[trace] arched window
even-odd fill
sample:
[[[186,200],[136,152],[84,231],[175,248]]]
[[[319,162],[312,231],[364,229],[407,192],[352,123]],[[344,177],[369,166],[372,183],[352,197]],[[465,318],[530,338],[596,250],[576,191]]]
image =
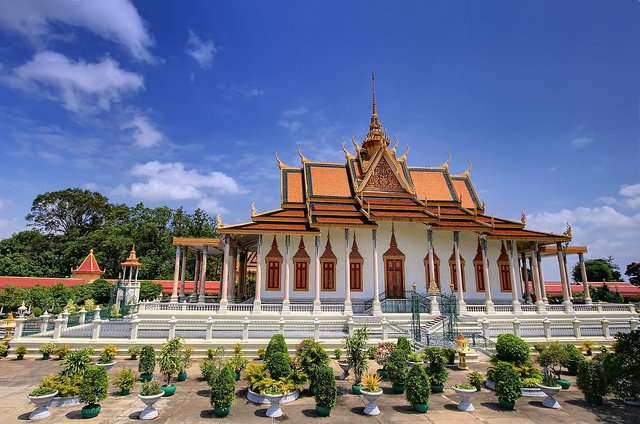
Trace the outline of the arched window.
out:
[[[485,292],[484,264],[482,257],[482,253],[481,249],[480,240],[478,239],[477,253],[473,260],[473,264],[476,284],[476,292]]]
[[[301,236],[298,250],[293,257],[294,281],[294,291],[308,291],[309,287],[308,280],[309,282],[309,270],[310,256],[307,254],[302,236]]]
[[[497,263],[499,271],[501,292],[508,292],[512,290],[511,281],[510,268],[509,259],[505,249],[504,241],[502,243],[500,256],[498,258]]]
[[[351,291],[363,291],[363,279],[362,275],[363,271],[363,265],[364,261],[358,250],[355,232],[354,233],[353,245],[349,256],[350,268],[350,287]]]
[[[458,292],[457,283],[456,269],[455,252],[455,247],[449,259],[449,263],[450,273],[451,282],[453,282],[453,292]],[[463,292],[466,292],[465,274],[464,269],[465,271],[465,262],[461,255],[460,258],[461,275]]]
[[[433,254],[434,260],[434,278],[439,291],[441,291],[440,272],[440,260],[437,255],[434,248]],[[429,256],[428,252],[423,261],[425,269],[426,281],[426,287],[429,288],[430,279],[429,264]]]
[[[321,255],[320,260],[322,284],[321,287],[322,291],[336,291],[336,274],[337,258],[333,252],[330,240],[330,235],[328,234],[327,242],[326,244],[324,253]]]
[[[281,288],[281,269],[283,261],[283,256],[279,253],[276,237],[274,234],[271,250],[265,257],[267,272],[267,279],[266,290],[271,291],[279,291]]]

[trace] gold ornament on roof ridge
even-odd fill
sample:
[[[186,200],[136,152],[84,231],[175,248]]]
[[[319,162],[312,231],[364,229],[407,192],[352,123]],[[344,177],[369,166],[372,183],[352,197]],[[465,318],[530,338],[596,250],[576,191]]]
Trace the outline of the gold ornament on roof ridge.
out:
[[[524,211],[522,211],[521,216],[521,222],[524,226],[526,222],[526,215]]]

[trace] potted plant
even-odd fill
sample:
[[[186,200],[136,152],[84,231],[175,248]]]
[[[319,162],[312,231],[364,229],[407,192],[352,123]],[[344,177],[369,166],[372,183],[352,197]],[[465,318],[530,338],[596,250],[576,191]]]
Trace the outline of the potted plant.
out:
[[[414,364],[410,370],[407,377],[405,397],[417,412],[426,413],[429,407],[429,400],[431,393],[431,387],[429,379],[423,367],[418,364]]]
[[[587,402],[591,405],[601,406],[603,402],[603,396],[608,393],[608,387],[603,372],[601,364],[597,361],[591,360],[585,360],[579,365],[576,383],[578,387],[584,395]]]
[[[594,342],[589,340],[585,340],[580,343],[580,347],[584,350],[587,356],[591,356],[593,350],[595,346]]]
[[[58,394],[58,390],[50,388],[46,388],[41,386],[34,390],[27,396],[30,401],[37,407],[29,416],[29,420],[37,420],[46,418],[50,416],[50,412],[47,408],[48,405],[54,397]]]
[[[282,388],[272,385],[272,386],[262,391],[262,395],[270,402],[270,406],[266,412],[266,416],[272,418],[277,418],[282,416],[283,412],[278,404],[282,399],[286,393]]]
[[[281,378],[286,378],[289,374],[291,370],[291,363],[290,359],[288,355],[282,352],[274,352],[268,360],[265,361],[265,367],[269,372],[272,379],[277,381]]]
[[[494,375],[496,388],[495,392],[498,397],[499,405],[506,409],[513,409],[517,400],[522,396],[522,391],[523,385],[519,373],[516,371],[511,363],[500,361],[495,368]]]
[[[544,373],[541,383],[537,383],[537,387],[544,392],[547,397],[543,400],[542,405],[546,407],[556,409],[561,407],[554,397],[562,388],[557,382],[555,376],[550,373]]]
[[[374,360],[376,356],[376,348],[375,346],[371,346],[367,348],[367,355],[370,360]]]
[[[447,364],[450,365],[454,365],[457,354],[457,352],[454,348],[448,347],[443,349],[442,350],[443,354],[447,360]]]
[[[568,389],[571,383],[567,380],[560,380],[560,374],[562,366],[567,363],[568,350],[557,342],[551,344],[538,355],[537,360],[538,363],[554,376],[555,380],[553,386],[557,384]]]
[[[86,404],[81,410],[83,418],[94,418],[99,414],[101,407],[98,402],[107,398],[108,392],[108,379],[107,370],[103,367],[89,367],[84,373],[80,384],[79,393],[80,401]]]
[[[0,342],[0,357],[6,357],[8,356],[9,344],[6,342]]]
[[[48,360],[55,350],[56,346],[52,343],[43,343],[39,348],[39,350],[42,355],[42,359],[44,360]]]
[[[60,374],[64,376],[72,377],[77,376],[81,376],[89,366],[91,362],[90,356],[88,351],[84,349],[78,349],[70,352],[64,357],[62,361],[63,369]]]
[[[324,347],[319,343],[311,339],[305,339],[301,345],[298,355],[301,370],[307,375],[310,383],[310,387],[312,394],[315,394],[317,375],[320,369],[321,369],[328,365],[330,359]]]
[[[437,347],[426,347],[423,353],[423,357],[429,365],[426,370],[428,376],[431,383],[431,389],[432,393],[442,393],[444,389],[444,385],[449,379],[449,373],[445,367],[446,360],[441,349]]]
[[[136,360],[137,359],[137,355],[140,355],[141,351],[141,348],[138,346],[130,346],[128,349],[128,354],[130,355],[130,359],[132,360]]]
[[[468,380],[469,384],[475,387],[477,391],[481,391],[482,383],[484,379],[480,373],[476,371],[473,371],[467,375]]]
[[[406,367],[407,361],[406,356],[407,354],[405,350],[401,349],[393,349],[386,364],[389,372],[389,378],[392,383],[392,388],[394,392],[399,394],[404,393],[407,375]]]
[[[162,390],[165,392],[165,396],[171,396],[175,393],[176,385],[172,383],[173,376],[177,374],[180,369],[181,364],[180,361],[180,351],[182,347],[182,341],[180,337],[176,337],[164,343],[158,356],[158,363],[161,372],[165,378],[166,384],[162,386]]]
[[[180,360],[180,368],[178,374],[178,381],[185,381],[187,376],[187,371],[191,365],[192,361],[191,356],[194,350],[194,348],[184,345],[179,354]]]
[[[378,407],[374,402],[382,395],[383,391],[378,386],[382,378],[378,373],[372,373],[364,376],[363,381],[363,386],[361,389],[361,393],[365,399],[369,402],[364,409],[364,413],[367,415],[379,415],[380,411]]]
[[[584,359],[582,352],[576,347],[572,344],[565,345],[566,355],[563,359],[564,359],[563,366],[567,368],[569,375],[573,376],[577,375],[577,370],[580,364]]]
[[[334,358],[336,361],[340,361],[342,353],[343,353],[342,349],[338,348],[336,348],[333,353],[334,354]]]
[[[354,374],[354,384],[352,385],[352,389],[355,394],[360,394],[360,386],[363,373],[368,370],[368,363],[365,350],[366,342],[368,335],[367,327],[363,327],[355,330],[354,334],[345,338],[343,344],[344,347],[347,354],[347,362],[350,370],[352,370]]]
[[[138,395],[139,399],[147,406],[140,414],[139,418],[145,420],[153,419],[158,417],[158,412],[153,406],[160,398],[164,396],[164,391],[161,389],[160,384],[157,380],[153,380],[149,381],[142,382],[142,391]]]
[[[136,374],[132,368],[124,368],[115,373],[115,378],[113,382],[114,386],[121,390],[121,395],[125,396],[129,394],[131,389],[133,388],[137,379]]]
[[[274,334],[266,348],[265,352],[264,361],[268,361],[272,354],[276,352],[280,352],[284,353],[288,355],[288,350],[286,342],[284,336],[281,334]]]
[[[408,339],[404,336],[399,336],[397,342],[397,349],[399,349],[404,350],[407,355],[412,352],[411,345],[411,344]]]
[[[385,364],[388,359],[391,352],[395,349],[395,345],[392,343],[386,342],[388,343],[379,343],[376,349],[375,358],[376,363],[383,367],[376,372],[381,375],[382,378],[387,378],[389,374]]]
[[[616,333],[615,353],[611,354],[605,355],[603,359],[603,364],[605,376],[610,386],[610,392],[628,404],[638,406],[640,403],[640,354],[640,331],[636,330],[628,334],[622,333]]]
[[[316,389],[315,398],[316,404],[315,409],[319,416],[329,416],[332,407],[335,406],[337,394],[337,388],[332,367],[324,366],[317,371],[316,382]]]
[[[25,355],[27,355],[28,351],[27,347],[24,345],[20,345],[16,347],[14,351],[18,360],[22,360]]]
[[[406,361],[409,366],[413,366],[413,364],[422,364],[423,362],[422,358],[419,353],[415,352],[410,352],[406,357]],[[405,352],[404,349],[403,352]]]
[[[214,408],[214,412],[217,417],[223,417],[227,416],[235,400],[235,380],[231,368],[227,366],[220,371],[216,377],[212,385],[210,397],[210,403]]]
[[[148,381],[152,380],[154,369],[155,371],[156,359],[155,351],[153,346],[147,345],[142,348],[139,362],[138,366],[138,370],[140,374],[141,379]]]
[[[258,348],[257,353],[259,360],[264,360],[265,354],[266,351],[264,347],[260,347],[262,348]]]
[[[241,355],[242,354],[238,354],[233,356],[229,359],[228,363],[234,372],[235,381],[239,380],[242,370],[244,370],[248,364],[248,360]]]
[[[471,412],[475,411],[474,405],[470,402],[469,398],[477,391],[475,387],[470,385],[461,384],[457,384],[452,386],[456,394],[462,398],[462,401],[458,404],[458,408],[460,411]]]
[[[71,348],[69,344],[63,344],[63,345],[56,347],[54,352],[53,352],[57,357],[58,355],[58,359],[63,359],[71,350]]]

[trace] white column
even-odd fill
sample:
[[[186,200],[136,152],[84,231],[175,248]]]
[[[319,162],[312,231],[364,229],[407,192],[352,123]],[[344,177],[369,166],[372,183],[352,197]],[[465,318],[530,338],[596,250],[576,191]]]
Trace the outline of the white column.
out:
[[[583,253],[579,253],[579,261],[581,270],[581,274],[583,282],[583,286],[585,299],[585,303],[588,304],[592,304],[592,301],[590,293],[588,280],[586,272],[586,268],[584,260]]]
[[[567,257],[566,253],[563,252],[563,257],[564,267],[565,277],[567,284],[567,288],[569,295],[569,299],[573,301],[573,296],[571,288],[570,278],[568,272]]]
[[[185,293],[186,270],[187,260],[187,256],[188,250],[186,246],[182,248],[182,259],[181,272],[180,283],[179,298],[183,300]],[[137,279],[137,271],[136,273],[136,281]]]
[[[522,312],[521,305],[518,298],[518,292],[517,290],[518,282],[516,274],[516,267],[517,269],[515,250],[515,241],[507,241],[507,252],[509,261],[510,275],[511,279],[512,299],[512,309],[514,314],[520,313]]]
[[[194,279],[193,284],[192,299],[194,296],[197,300],[197,295],[199,288],[198,289],[199,284],[200,272],[201,255],[200,251],[195,253],[196,257],[196,260],[194,272]]]
[[[290,278],[290,235],[286,235],[285,238],[284,278],[284,299],[282,305],[282,315],[290,315],[290,287],[291,283]]]
[[[485,313],[490,314],[495,313],[495,309],[491,294],[491,286],[489,268],[489,263],[487,258],[488,242],[485,235],[481,236],[481,247],[483,263],[483,267],[485,279],[485,294],[486,298],[485,305]]]
[[[202,255],[202,260],[200,274],[200,283],[199,292],[198,303],[205,303],[205,295],[206,277],[207,259],[208,251],[205,245]]]
[[[541,288],[537,264],[537,242],[533,242],[531,246],[531,256],[530,261],[532,273],[532,278],[534,285],[534,289],[536,297],[536,302],[535,302],[538,314],[546,311],[544,302],[542,299]]]
[[[315,239],[315,294],[313,308],[313,315],[320,315],[321,313],[320,288],[321,287],[320,258],[319,250],[320,246],[320,236],[316,236]]]
[[[176,251],[174,269],[174,277],[171,296],[170,301],[173,302],[178,302],[178,283],[179,279],[180,259],[181,250],[180,246],[176,246]],[[131,270],[130,273],[130,277],[129,282],[131,282]]]
[[[539,249],[537,249],[537,265],[540,284],[541,293],[543,302],[548,305],[548,299],[546,294],[546,290],[543,271],[542,262],[542,258]]]
[[[222,282],[220,290],[220,298],[219,313],[226,313],[228,309],[228,298],[227,300],[229,281],[229,264],[230,242],[230,238],[227,234],[224,238],[223,265]]]
[[[568,292],[569,288],[564,267],[564,264],[562,248],[562,245],[559,241],[557,244],[557,255],[561,280],[563,291],[563,302],[564,308],[567,313],[573,311],[572,303]]]
[[[526,263],[526,254],[523,252],[521,252],[521,264],[522,282],[524,286],[525,294],[524,296],[525,304],[530,304],[531,300],[530,288]]]
[[[257,259],[256,272],[255,297],[253,304],[253,309],[252,313],[257,314],[261,314],[261,301],[262,279],[262,262],[263,258],[262,253],[262,234],[258,234],[258,239],[257,250],[256,261]]]
[[[439,316],[440,312],[436,294],[439,291],[436,284],[435,277],[434,265],[433,250],[433,230],[428,226],[427,232],[428,238],[429,276],[429,281],[427,291],[432,294],[430,302],[430,309],[431,315],[435,316]]]
[[[379,284],[378,256],[377,243],[377,229],[372,229],[372,242],[373,250],[372,252],[373,256],[372,260],[373,266],[373,301],[372,310],[373,316],[382,316],[381,304],[379,299],[380,295]]]
[[[454,252],[456,271],[456,284],[458,295],[458,312],[461,314],[466,313],[466,304],[464,300],[464,293],[462,279],[462,272],[461,267],[459,247],[460,235],[459,231],[453,231],[454,239]]]
[[[344,315],[353,315],[351,298],[350,279],[350,272],[349,249],[349,229],[345,229],[345,292],[344,311]]]

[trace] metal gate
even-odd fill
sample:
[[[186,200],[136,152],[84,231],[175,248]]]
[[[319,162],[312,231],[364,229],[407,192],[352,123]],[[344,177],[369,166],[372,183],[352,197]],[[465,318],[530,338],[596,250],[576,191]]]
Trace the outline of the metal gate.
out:
[[[457,298],[455,293],[448,294],[440,293],[430,294],[432,293],[420,294],[414,290],[412,292],[412,331],[414,340],[418,342],[422,342],[422,330],[420,320],[420,304],[423,302],[430,303],[434,296],[438,301],[441,314],[444,318],[443,329],[443,339],[451,341],[455,339],[458,335],[458,327]]]

